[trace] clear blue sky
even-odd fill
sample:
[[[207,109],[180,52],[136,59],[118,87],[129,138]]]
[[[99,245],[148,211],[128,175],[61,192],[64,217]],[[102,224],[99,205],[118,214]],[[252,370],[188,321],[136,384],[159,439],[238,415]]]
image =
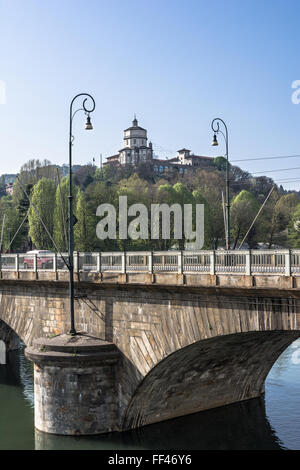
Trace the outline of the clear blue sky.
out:
[[[210,146],[212,135],[210,127],[213,118],[219,116],[226,121],[230,134],[230,159],[237,159],[246,157],[300,154],[300,105],[291,104],[292,82],[300,78],[299,52],[300,36],[300,0],[217,0],[213,2],[201,0],[127,0],[0,0],[0,80],[6,83],[6,104],[0,105],[0,146],[1,160],[0,173],[16,172],[30,158],[46,158],[60,164],[67,162],[68,110],[70,99],[79,92],[86,91],[95,95],[97,106],[93,119],[95,129],[93,133],[84,132],[84,115],[76,115],[75,134],[74,163],[88,163],[95,157],[112,155],[122,147],[122,132],[130,123],[135,112],[141,125],[148,129],[149,137],[157,146],[175,151],[185,146],[197,154],[210,155],[223,154],[223,147],[216,150]],[[300,157],[284,160],[272,160],[239,164],[244,169],[252,172],[300,166]],[[279,173],[265,173],[277,180],[294,177],[300,179],[300,170]],[[288,188],[300,188],[300,182],[284,186]]]

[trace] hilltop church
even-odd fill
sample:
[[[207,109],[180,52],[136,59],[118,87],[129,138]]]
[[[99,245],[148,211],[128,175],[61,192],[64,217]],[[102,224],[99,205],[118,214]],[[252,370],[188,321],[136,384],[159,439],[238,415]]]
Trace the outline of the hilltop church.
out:
[[[182,173],[199,168],[203,168],[214,165],[213,164],[214,159],[211,157],[193,155],[190,150],[184,148],[178,151],[178,155],[170,159],[156,159],[153,153],[153,147],[151,142],[148,143],[147,130],[138,125],[138,121],[135,116],[132,125],[132,126],[124,130],[124,138],[123,136],[124,146],[117,154],[108,157],[104,165],[131,165],[136,166],[141,163],[150,162],[153,167],[153,171],[158,174],[167,172],[178,171]]]

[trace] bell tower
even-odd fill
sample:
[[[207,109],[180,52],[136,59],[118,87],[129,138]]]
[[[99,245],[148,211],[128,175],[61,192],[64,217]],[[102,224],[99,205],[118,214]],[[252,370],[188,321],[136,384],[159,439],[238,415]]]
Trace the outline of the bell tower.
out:
[[[120,157],[119,160],[121,164],[130,164],[137,165],[138,163],[153,159],[153,151],[152,146],[148,145],[147,130],[143,128],[138,125],[138,120],[135,114],[132,122],[132,126],[124,130],[124,145],[123,149],[119,153]]]

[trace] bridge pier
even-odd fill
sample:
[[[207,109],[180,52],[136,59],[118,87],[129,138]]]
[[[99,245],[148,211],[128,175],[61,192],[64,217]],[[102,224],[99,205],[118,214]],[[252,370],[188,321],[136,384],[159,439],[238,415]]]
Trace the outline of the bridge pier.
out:
[[[116,430],[118,420],[117,413],[118,407],[116,385],[116,368],[119,358],[119,352],[114,344],[86,335],[78,335],[74,337],[67,335],[62,335],[51,338],[43,338],[35,340],[32,347],[27,348],[25,353],[28,359],[34,362],[35,406],[35,427],[39,430],[47,433],[65,435],[88,435],[105,433]]]

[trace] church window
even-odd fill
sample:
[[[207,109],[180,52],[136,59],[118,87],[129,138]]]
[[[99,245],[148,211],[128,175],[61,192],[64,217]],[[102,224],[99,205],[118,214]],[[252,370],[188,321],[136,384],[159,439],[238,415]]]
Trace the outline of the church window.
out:
[[[160,172],[163,172],[164,171],[164,167],[162,166],[160,166]]]
[[[154,171],[157,172],[158,172],[158,166],[155,165],[154,167]]]

